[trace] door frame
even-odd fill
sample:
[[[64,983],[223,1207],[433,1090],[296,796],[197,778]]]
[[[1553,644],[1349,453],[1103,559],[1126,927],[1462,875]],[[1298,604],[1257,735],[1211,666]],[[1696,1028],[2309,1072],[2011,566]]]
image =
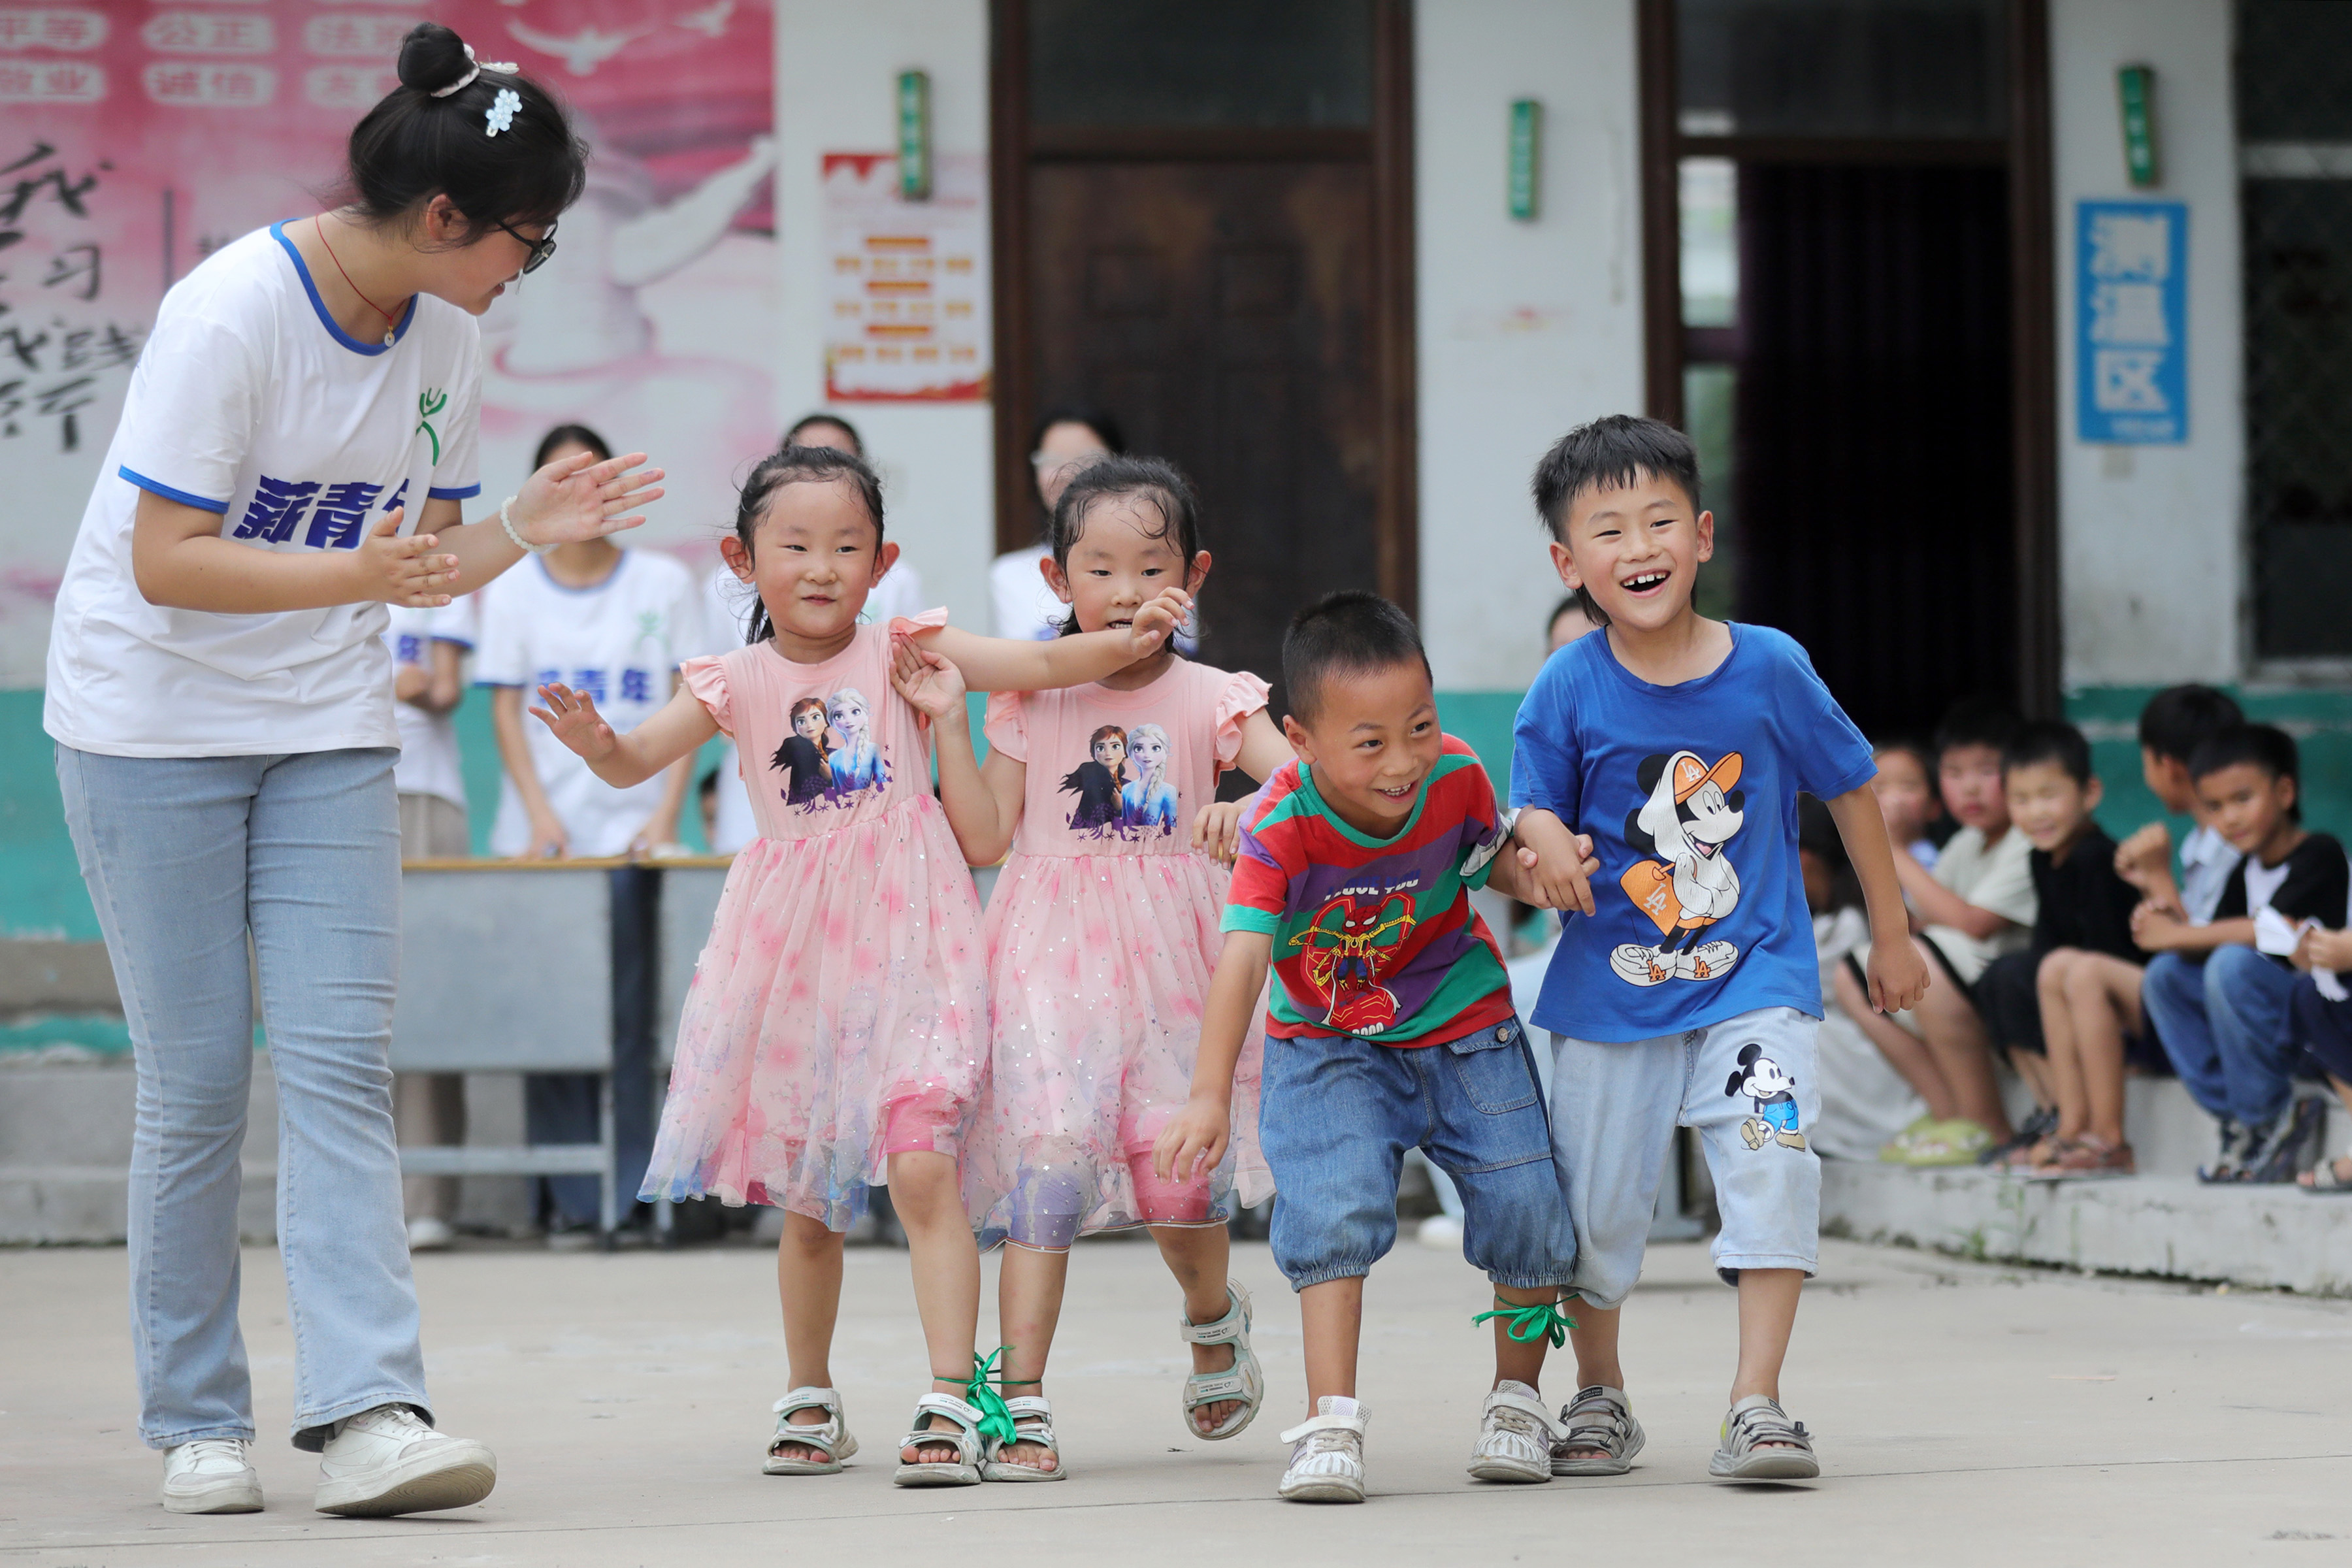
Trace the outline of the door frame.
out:
[[[1372,184],[1371,310],[1378,451],[1372,538],[1379,592],[1413,615],[1418,597],[1416,359],[1414,338],[1412,18],[1412,0],[1365,0],[1373,19],[1373,110],[1370,128],[1037,128],[1029,123],[1025,0],[991,0],[991,173],[996,550],[1012,551],[1034,542],[1034,504],[1027,443],[1038,402],[1027,289],[1030,269],[1028,171],[1040,163],[1127,160],[1359,162],[1369,164]]]
[[[2062,716],[2063,640],[2059,620],[2058,438],[2053,212],[2048,0],[2007,0],[2009,87],[2006,134],[1985,139],[1804,138],[1683,135],[1679,127],[1675,0],[1638,0],[1637,51],[1639,69],[1645,404],[1649,415],[1681,427],[1686,342],[1680,288],[1679,161],[1685,156],[1718,156],[1787,163],[1967,163],[2002,167],[2008,174],[2011,374],[2011,405],[2018,701],[2022,711],[2036,718]]]

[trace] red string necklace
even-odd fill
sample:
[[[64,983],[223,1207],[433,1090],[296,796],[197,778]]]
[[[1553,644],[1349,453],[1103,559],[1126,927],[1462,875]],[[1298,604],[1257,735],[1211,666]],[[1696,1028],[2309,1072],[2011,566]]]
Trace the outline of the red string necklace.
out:
[[[383,342],[387,348],[394,343],[397,323],[394,317],[361,291],[325,238],[322,225],[319,217],[314,216],[314,230],[320,244],[335,265],[346,282],[359,298],[385,321],[386,328]]]

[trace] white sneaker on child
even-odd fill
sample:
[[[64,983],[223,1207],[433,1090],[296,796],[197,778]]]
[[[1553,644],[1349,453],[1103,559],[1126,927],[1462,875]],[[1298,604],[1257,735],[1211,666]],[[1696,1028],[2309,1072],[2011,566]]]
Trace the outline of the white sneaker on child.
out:
[[[496,1482],[496,1459],[485,1444],[440,1434],[407,1405],[394,1404],[376,1407],[335,1424],[323,1449],[314,1507],[319,1512],[373,1517],[460,1508],[488,1496]]]
[[[1280,1435],[1280,1440],[1295,1445],[1277,1494],[1287,1500],[1361,1503],[1365,1495],[1363,1441],[1367,1412],[1362,1403],[1349,1397],[1327,1395],[1318,1400],[1317,1415]]]
[[[1559,1435],[1536,1390],[1520,1381],[1504,1380],[1486,1397],[1479,1431],[1468,1471],[1475,1479],[1502,1482],[1549,1482],[1552,1478],[1551,1447]]]
[[[160,1500],[166,1511],[194,1514],[260,1511],[264,1503],[257,1474],[248,1458],[249,1442],[229,1438],[199,1438],[166,1449]]]

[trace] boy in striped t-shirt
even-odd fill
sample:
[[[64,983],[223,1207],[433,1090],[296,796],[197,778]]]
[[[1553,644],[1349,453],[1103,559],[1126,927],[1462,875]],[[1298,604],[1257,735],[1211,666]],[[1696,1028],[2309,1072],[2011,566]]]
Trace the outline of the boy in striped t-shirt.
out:
[[[1283,1439],[1296,1445],[1279,1493],[1297,1500],[1362,1500],[1364,1408],[1353,1398],[1364,1275],[1392,1246],[1401,1157],[1415,1145],[1454,1177],[1465,1198],[1465,1255],[1494,1282],[1496,1378],[1485,1407],[1470,1473],[1494,1480],[1549,1481],[1553,1426],[1536,1389],[1548,1342],[1560,1331],[1555,1305],[1576,1255],[1534,1068],[1496,943],[1470,905],[1469,889],[1487,883],[1524,897],[1523,868],[1475,753],[1439,730],[1428,664],[1411,620],[1376,595],[1334,594],[1294,620],[1285,643],[1286,732],[1297,753],[1243,810],[1235,866],[1190,1100],[1157,1142],[1160,1174],[1181,1179],[1224,1158],[1234,1065],[1270,967],[1277,979],[1267,1020],[1259,1134],[1279,1195],[1271,1237],[1276,1259],[1301,1298],[1310,1415]]]

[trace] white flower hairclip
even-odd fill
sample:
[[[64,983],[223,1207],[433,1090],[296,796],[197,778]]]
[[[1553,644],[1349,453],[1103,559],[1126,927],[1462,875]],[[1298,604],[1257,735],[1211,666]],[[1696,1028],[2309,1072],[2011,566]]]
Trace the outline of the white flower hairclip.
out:
[[[470,66],[466,74],[444,88],[433,90],[431,95],[436,98],[446,98],[453,95],[469,85],[486,69],[512,75],[519,70],[519,66],[512,62],[479,62],[471,45],[462,45]]]
[[[520,95],[511,89],[501,89],[486,112],[487,134],[493,138],[509,127],[523,104]]]

